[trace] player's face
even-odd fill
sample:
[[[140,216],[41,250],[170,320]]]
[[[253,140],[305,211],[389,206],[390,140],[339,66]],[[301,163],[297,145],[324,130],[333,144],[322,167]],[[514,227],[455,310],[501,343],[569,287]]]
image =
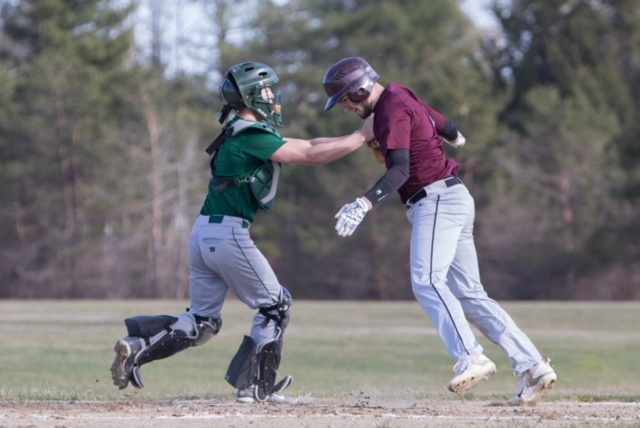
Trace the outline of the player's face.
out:
[[[262,108],[260,109],[262,115],[267,114],[273,116],[273,123],[277,124],[278,126],[282,126],[282,121],[281,116],[282,112],[281,99],[281,95],[280,91],[274,92],[270,86],[260,88],[260,92],[256,99],[257,102],[263,104],[267,104],[266,109]]]
[[[271,104],[275,103],[275,96],[271,88],[272,87],[266,87],[261,89],[261,96],[263,100],[267,101],[270,105]]]
[[[367,100],[360,103],[354,103],[347,98],[349,97],[345,95],[340,101],[341,105],[342,105],[345,112],[353,112],[357,114],[363,119],[365,119],[370,116],[373,110]]]

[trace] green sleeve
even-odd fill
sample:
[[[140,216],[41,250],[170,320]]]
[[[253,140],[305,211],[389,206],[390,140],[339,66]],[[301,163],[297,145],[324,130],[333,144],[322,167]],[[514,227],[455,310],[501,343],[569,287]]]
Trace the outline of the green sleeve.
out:
[[[265,162],[279,149],[285,144],[285,141],[279,136],[262,132],[248,131],[246,134],[250,143],[243,146],[245,152]]]

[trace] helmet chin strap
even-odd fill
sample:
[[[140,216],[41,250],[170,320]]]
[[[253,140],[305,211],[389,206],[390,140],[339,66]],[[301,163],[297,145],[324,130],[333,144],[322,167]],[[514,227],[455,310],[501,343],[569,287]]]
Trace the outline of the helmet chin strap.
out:
[[[234,108],[230,105],[226,104],[228,105],[224,105],[222,110],[220,114],[219,121],[220,124],[223,124],[227,118],[229,114]]]

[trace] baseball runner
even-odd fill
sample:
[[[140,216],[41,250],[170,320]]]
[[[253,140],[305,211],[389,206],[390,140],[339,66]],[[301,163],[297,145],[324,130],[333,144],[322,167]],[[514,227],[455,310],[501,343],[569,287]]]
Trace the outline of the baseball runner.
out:
[[[373,116],[375,141],[380,145],[371,145],[388,170],[371,189],[353,202],[343,206],[336,215],[338,235],[345,237],[353,233],[368,211],[387,199],[396,190],[407,210],[407,218],[413,227],[410,245],[411,282],[414,295],[435,326],[448,351],[455,361],[454,376],[447,386],[450,391],[460,393],[466,391],[481,379],[488,379],[497,372],[495,364],[483,354],[483,349],[474,336],[469,322],[500,348],[509,358],[514,372],[520,376],[518,393],[507,402],[512,405],[532,404],[538,401],[546,390],[553,387],[558,379],[548,359],[544,359],[531,341],[497,302],[487,296],[480,279],[477,256],[473,238],[474,200],[458,175],[458,164],[446,156],[443,141],[460,148],[467,142],[453,122],[418,98],[408,87],[392,82],[385,87],[378,83],[379,76],[364,59],[353,57],[342,60],[329,69],[324,79],[324,88],[329,97],[325,111],[340,103],[345,112],[352,112],[364,119]]]
[[[222,326],[222,308],[229,289],[251,309],[256,310],[249,335],[244,337],[238,350],[229,365],[225,378],[237,391],[237,401],[243,403],[266,402],[287,403],[293,400],[282,392],[292,383],[292,376],[286,376],[277,382],[277,372],[282,356],[285,333],[291,316],[292,296],[280,283],[265,257],[251,239],[250,228],[259,209],[268,210],[274,205],[281,164],[319,165],[334,161],[356,150],[373,137],[371,121],[365,123],[361,130],[347,136],[306,140],[282,137],[273,126],[282,126],[280,94],[271,88],[279,79],[272,68],[259,62],[247,62],[230,67],[220,88],[224,106],[219,119],[225,125],[220,135],[206,150],[212,157],[208,193],[199,215],[196,219],[189,240],[190,291],[191,305],[187,311],[176,316],[161,315],[137,316],[125,320],[128,335],[117,342],[114,348],[116,354],[111,369],[113,383],[123,390],[130,383],[137,388],[143,388],[141,366],[156,360],[169,357],[190,347],[202,345],[218,334]]]

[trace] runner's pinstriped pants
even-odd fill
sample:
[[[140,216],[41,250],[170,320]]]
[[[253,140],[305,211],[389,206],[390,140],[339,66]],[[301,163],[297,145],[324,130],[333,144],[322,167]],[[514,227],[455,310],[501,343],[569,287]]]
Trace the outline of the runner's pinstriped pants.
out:
[[[413,226],[410,249],[411,277],[413,292],[420,305],[431,319],[451,356],[457,361],[465,355],[483,353],[483,349],[474,336],[470,323],[495,344],[499,345],[510,359],[513,369],[519,376],[542,359],[541,355],[534,345],[496,301],[488,297],[481,282],[473,234],[473,226],[475,215],[474,199],[463,184],[447,187],[442,180],[426,187],[427,195],[408,209],[407,218]]]

